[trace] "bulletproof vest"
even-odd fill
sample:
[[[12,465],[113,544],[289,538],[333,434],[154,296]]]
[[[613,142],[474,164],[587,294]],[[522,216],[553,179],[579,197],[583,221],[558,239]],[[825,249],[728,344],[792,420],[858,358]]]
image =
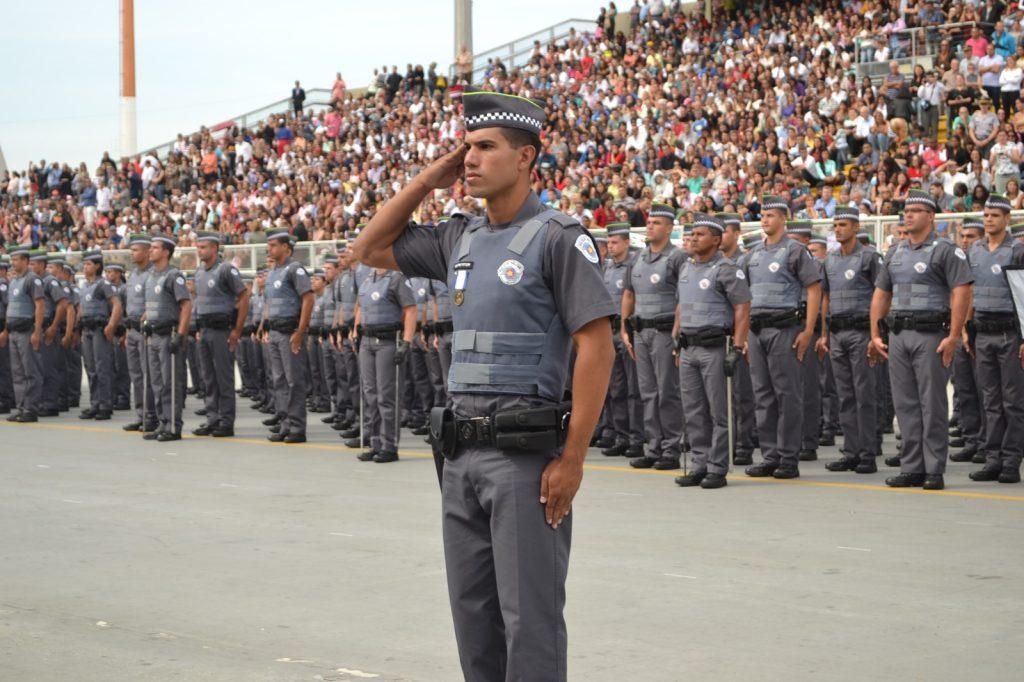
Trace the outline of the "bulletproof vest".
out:
[[[827,256],[825,264],[829,287],[829,311],[831,315],[847,315],[854,314],[865,315],[869,313],[875,284],[868,278],[868,265],[871,259],[877,258],[877,255],[861,247],[847,256],[839,252],[831,253]]]
[[[67,293],[67,297],[70,304],[75,305],[79,304],[80,298],[80,290],[78,286],[72,283],[69,283],[65,290]]]
[[[558,313],[554,297],[543,279],[543,256],[549,230],[577,224],[571,218],[549,208],[521,224],[495,230],[488,229],[483,218],[471,218],[449,262],[449,287],[457,304],[453,309],[452,363],[449,375],[449,393],[512,394],[562,400],[571,346],[571,337]]]
[[[750,254],[748,262],[748,276],[752,298],[752,309],[797,309],[801,301],[801,297],[804,287],[789,267],[790,255],[794,249],[804,249],[803,245],[783,237],[783,239],[769,251],[764,244],[756,246]]]
[[[335,312],[337,306],[336,295],[337,291],[334,285],[337,279],[325,286],[323,298],[322,299],[323,313],[323,326],[333,326],[334,322]]]
[[[989,250],[986,240],[979,240],[972,245],[969,255],[974,280],[973,293],[974,309],[979,312],[998,313],[1014,313],[1014,307],[1010,290],[1003,271],[1012,262],[1014,241],[1008,237],[993,251]]]
[[[145,311],[147,319],[150,324],[173,322],[177,322],[180,310],[180,305],[174,296],[174,285],[177,279],[182,276],[177,268],[169,266],[161,273],[151,270],[145,286]]]
[[[314,295],[314,300],[309,323],[310,326],[319,327],[323,326],[324,316],[324,302],[327,297],[322,291],[320,295]]]
[[[609,258],[606,262],[603,272],[603,280],[606,289],[611,296],[616,309],[621,310],[621,301],[623,294],[625,283],[626,271],[630,263],[631,258],[627,256],[621,263],[617,263],[614,259]]]
[[[266,303],[269,320],[279,320],[299,319],[301,312],[301,298],[291,282],[291,274],[302,267],[300,263],[291,259],[282,267],[276,267],[268,273],[266,281]]]
[[[53,318],[55,313],[57,302],[63,292],[58,281],[52,275],[46,274],[41,277],[43,285],[44,299],[44,319],[49,320]]]
[[[450,321],[452,318],[452,310],[451,295],[446,283],[438,281],[432,281],[431,284],[437,307],[437,316],[435,321]]]
[[[139,320],[145,312],[145,305],[146,297],[145,290],[146,284],[151,268],[148,267],[144,270],[134,269],[128,276],[126,288],[125,314],[128,319]]]
[[[689,258],[680,271],[677,286],[680,316],[680,330],[689,333],[695,332],[704,327],[732,328],[734,320],[733,308],[726,295],[717,285],[719,268],[724,261],[720,256],[716,256],[706,263],[699,263]]]
[[[632,265],[632,286],[635,297],[635,312],[638,317],[647,319],[667,314],[674,314],[676,303],[676,293],[674,288],[667,283],[669,255],[678,248],[669,243],[661,252],[654,254],[647,248],[636,257]],[[653,262],[648,262],[647,255],[654,258]]]
[[[264,304],[264,294],[258,293],[256,287],[254,286],[251,293],[249,306],[246,323],[252,325],[258,325],[262,317],[262,313]]]
[[[356,280],[356,274],[351,270],[346,270],[338,276],[338,299],[342,312],[342,321],[346,323],[351,323],[355,315],[355,308],[357,297],[355,288]]]
[[[222,261],[218,261],[209,270],[201,262],[195,273],[195,311],[197,316],[216,315],[233,315],[235,308],[236,296],[224,283],[225,269],[229,270],[232,266]]]
[[[103,279],[99,276],[91,282],[85,280],[80,296],[81,308],[81,315],[83,320],[104,319],[109,319],[112,311],[111,301],[108,297],[110,290],[103,286]]]
[[[21,277],[11,278],[8,289],[7,320],[33,319],[35,315],[35,303],[32,297],[32,289],[36,281],[41,278],[31,272],[27,272]]]
[[[940,243],[936,240],[917,249],[908,248],[906,240],[899,242],[889,261],[888,266],[893,288],[892,307],[893,312],[944,312],[949,310],[949,290],[941,273],[931,266],[935,249]]]
[[[417,320],[421,320],[429,302],[429,288],[430,282],[429,278],[421,277],[415,277],[409,279],[416,304],[417,310]]]
[[[393,279],[398,274],[390,271],[375,278],[372,271],[359,285],[359,302],[362,324],[371,326],[391,324],[397,324],[403,320],[403,311],[399,304],[388,295]]]

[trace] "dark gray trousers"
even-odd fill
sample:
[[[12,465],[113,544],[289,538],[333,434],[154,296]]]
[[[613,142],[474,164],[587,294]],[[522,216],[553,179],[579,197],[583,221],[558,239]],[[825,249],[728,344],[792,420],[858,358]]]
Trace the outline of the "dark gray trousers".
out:
[[[643,405],[640,399],[636,365],[620,339],[613,337],[615,355],[604,412],[604,434],[619,443],[630,445],[642,445],[644,440]]]
[[[746,358],[741,358],[737,364],[734,379],[734,411],[735,433],[735,446],[737,453],[751,455],[755,447],[755,437],[757,433],[756,411],[749,363]]]
[[[1024,451],[1024,371],[1021,367],[1018,353],[1022,342],[1020,336],[1015,332],[998,333],[978,333],[974,347],[977,378],[985,413],[985,436],[986,468],[1014,470],[1019,469]]]
[[[760,450],[766,463],[791,467],[798,467],[798,453],[802,442],[803,398],[803,382],[802,367],[792,346],[801,329],[798,325],[786,328],[764,328],[758,333],[750,333],[748,347],[752,385],[755,398]],[[807,353],[814,352],[810,347]]]
[[[729,465],[728,436],[727,391],[724,365],[725,349],[724,345],[713,347],[689,347],[680,351],[679,378],[688,436],[691,452],[693,471],[726,475]]]
[[[823,431],[834,434],[838,430],[839,420],[839,403],[830,354],[826,355],[821,362],[821,427]]]
[[[985,438],[985,423],[981,400],[981,393],[976,381],[974,361],[961,344],[954,354],[951,379],[955,388],[954,398],[959,416],[959,422],[966,445],[975,447],[980,450],[983,446]]]
[[[184,345],[175,356],[170,351],[170,335],[153,335],[149,337],[148,359],[149,363],[149,377],[154,398],[154,406],[158,423],[158,430],[176,433],[181,432],[185,399],[186,377],[185,350]],[[174,404],[172,404],[172,380],[175,381],[174,390]]]
[[[889,367],[893,399],[897,419],[902,436],[901,471],[905,473],[926,474],[944,474],[948,451],[948,409],[947,386],[950,372],[942,364],[941,356],[936,350],[945,333],[941,331],[925,332],[907,330],[890,336],[889,351]]]
[[[12,407],[16,404],[11,374],[10,355],[8,347],[0,348],[0,405]]]
[[[871,334],[865,330],[847,329],[831,333],[829,342],[831,365],[839,402],[839,419],[844,435],[843,453],[848,457],[864,460],[878,456],[881,452],[877,420],[878,414],[878,390],[876,384],[877,373],[868,365],[867,350]]]
[[[230,351],[228,342],[229,330],[213,329],[203,329],[200,333],[197,342],[196,354],[205,391],[204,405],[207,411],[206,418],[207,424],[232,429],[235,421],[236,407],[236,400],[234,374],[234,354]]]
[[[16,405],[21,413],[27,415],[37,415],[41,408],[43,373],[40,354],[32,349],[30,340],[32,332],[10,332],[8,345],[10,356],[12,381],[15,395]]]
[[[376,452],[397,452],[399,437],[399,412],[398,401],[399,393],[396,386],[396,376],[398,368],[394,363],[397,342],[391,339],[378,339],[371,337],[363,337],[360,342],[359,361],[359,371],[364,399],[364,418],[369,432],[371,449]]]
[[[639,389],[643,407],[647,457],[657,458],[664,457],[678,460],[681,455],[681,442],[684,426],[678,372],[675,366],[673,352],[674,344],[670,332],[651,329],[645,329],[634,334],[634,349],[636,360]]]
[[[820,437],[820,425],[822,410],[821,379],[822,367],[820,359],[814,348],[820,335],[814,334],[802,361],[803,393],[804,406],[802,422],[802,431],[801,450],[813,451],[818,448]]]
[[[148,361],[145,338],[140,331],[129,329],[127,333],[126,354],[129,374],[132,386],[134,405],[137,419],[145,424],[152,424],[156,422],[156,409],[153,398],[152,385],[144,373],[148,371]]]
[[[82,354],[87,373],[90,396],[90,405],[92,409],[106,411],[112,410],[114,369],[114,354],[113,345],[104,335],[102,328],[82,330]]]
[[[299,353],[293,353],[291,347],[291,334],[273,330],[269,334],[268,347],[275,407],[276,413],[283,416],[280,433],[285,434],[291,433],[305,435],[307,414],[305,401],[309,382],[305,343],[300,344]]]
[[[45,340],[45,327],[43,337],[40,343],[38,355],[40,359],[40,366],[42,371],[43,381],[41,389],[41,409],[52,410],[57,410],[59,406],[60,391],[63,378],[61,372],[64,363],[62,358],[63,348],[60,344],[60,336],[55,337],[51,343],[47,344]]]

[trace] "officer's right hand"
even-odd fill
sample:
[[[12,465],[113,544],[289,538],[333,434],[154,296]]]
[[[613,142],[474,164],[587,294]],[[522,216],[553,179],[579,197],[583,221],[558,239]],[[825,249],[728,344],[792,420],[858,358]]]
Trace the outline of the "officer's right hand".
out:
[[[818,340],[815,345],[815,349],[820,359],[824,359],[825,356],[829,353],[829,349],[826,337],[823,334]]]
[[[962,341],[964,349],[968,354],[969,356],[974,357],[974,350],[971,345],[969,336],[966,327],[962,334]]]
[[[869,365],[873,367],[880,360],[887,361],[888,359],[887,346],[879,335],[879,337],[873,337],[868,347],[868,351]]]
[[[455,150],[441,157],[418,174],[417,179],[431,189],[446,189],[464,175],[464,160],[470,146],[461,143]]]
[[[798,361],[802,361],[810,345],[811,339],[813,335],[813,331],[806,330],[797,335],[797,336],[792,347],[796,352]]]
[[[290,340],[291,350],[294,355],[298,355],[303,344],[303,335],[297,330],[291,334]]]
[[[170,337],[168,348],[169,352],[173,355],[177,354],[181,348],[182,338],[180,334],[176,331],[172,331]]]
[[[960,340],[960,339],[954,336],[948,336],[943,338],[936,350],[937,353],[941,354],[943,366],[949,368],[951,365],[953,359],[953,355]]]
[[[48,346],[52,344],[56,336],[57,329],[53,326],[48,327],[44,333],[44,343]]]
[[[8,331],[6,329],[0,332],[0,348],[6,347],[8,341],[9,335]],[[1024,346],[1022,346],[1022,352],[1024,352]]]
[[[622,341],[627,351],[631,358],[635,361],[635,353],[632,345],[630,342],[628,333],[622,332],[621,337]]]
[[[37,331],[33,331],[30,337],[30,343],[34,351],[38,351],[40,347],[41,339],[42,335],[40,331],[36,330]]]

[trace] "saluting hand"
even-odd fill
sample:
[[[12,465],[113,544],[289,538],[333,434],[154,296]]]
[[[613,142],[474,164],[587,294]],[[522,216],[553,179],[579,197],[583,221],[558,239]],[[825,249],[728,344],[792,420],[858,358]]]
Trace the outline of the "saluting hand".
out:
[[[417,179],[432,189],[444,189],[449,187],[464,174],[464,160],[470,146],[461,143],[455,150],[443,156],[431,164],[418,175]]]

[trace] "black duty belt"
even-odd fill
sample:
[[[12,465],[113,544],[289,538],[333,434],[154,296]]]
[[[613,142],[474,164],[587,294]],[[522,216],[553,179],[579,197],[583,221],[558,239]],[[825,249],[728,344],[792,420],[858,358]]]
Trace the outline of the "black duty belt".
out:
[[[690,333],[680,333],[677,338],[677,347],[681,349],[692,347],[724,347],[726,340],[733,332],[725,328],[715,327],[717,328],[706,328]]]
[[[452,333],[454,330],[453,321],[449,319],[450,320],[438,320],[433,323],[433,329],[435,334],[439,335],[447,333]]]
[[[288,334],[295,332],[298,328],[298,320],[294,319],[284,319],[282,320],[268,320],[267,325],[270,330]]]
[[[613,333],[618,333],[621,328],[621,315],[614,315],[609,317],[610,323]]]
[[[168,336],[176,327],[176,322],[162,322],[160,323],[147,323],[143,325],[142,330],[145,335],[149,336],[153,335],[160,336]]]
[[[130,330],[135,330],[137,331],[141,329],[141,320],[137,319],[127,318],[123,321],[126,328]]]
[[[750,325],[751,329],[754,333],[758,333],[763,329],[782,329],[791,327],[801,323],[805,320],[800,316],[798,309],[781,311],[777,313],[763,314],[751,317]]]
[[[15,319],[11,319],[7,321],[7,327],[9,332],[14,333],[22,333],[32,331],[34,328],[34,319],[30,318],[17,318]]]
[[[107,321],[102,318],[83,318],[81,321],[82,329],[87,330],[96,330],[106,327]]]
[[[503,452],[511,453],[534,452],[550,452],[564,444],[571,412],[571,403],[565,403],[513,410],[499,411],[490,416],[471,418],[456,418],[451,409],[440,407],[431,409],[430,416],[431,445],[448,460],[457,457],[457,445],[494,447]]]
[[[197,329],[227,330],[234,326],[233,316],[225,315],[210,315],[206,316],[197,317],[196,322]]]
[[[361,335],[384,340],[389,339],[394,340],[396,334],[401,327],[397,324],[386,324],[382,325],[362,325],[360,333]]]
[[[247,336],[252,335],[256,330],[256,325],[245,325],[242,330],[242,335]]]
[[[829,321],[829,327],[832,332],[849,330],[866,331],[870,330],[870,317],[862,315],[844,315],[840,316],[830,316]]]
[[[929,332],[948,331],[950,324],[950,316],[948,312],[939,314],[930,312],[926,313],[898,313],[893,315],[891,331],[895,335],[908,330],[922,332]]]
[[[645,329],[654,329],[658,331],[671,331],[674,324],[674,314],[670,315],[663,315],[653,318],[643,319],[645,318],[635,318],[634,327],[636,331],[642,331]]]
[[[324,328],[320,326],[312,326],[312,325],[308,327],[308,334],[313,337],[319,338],[324,330]]]
[[[1004,333],[1017,330],[1017,322],[1014,316],[1010,315],[1009,316],[989,317],[974,320],[967,324],[972,324],[975,332],[980,333]]]

